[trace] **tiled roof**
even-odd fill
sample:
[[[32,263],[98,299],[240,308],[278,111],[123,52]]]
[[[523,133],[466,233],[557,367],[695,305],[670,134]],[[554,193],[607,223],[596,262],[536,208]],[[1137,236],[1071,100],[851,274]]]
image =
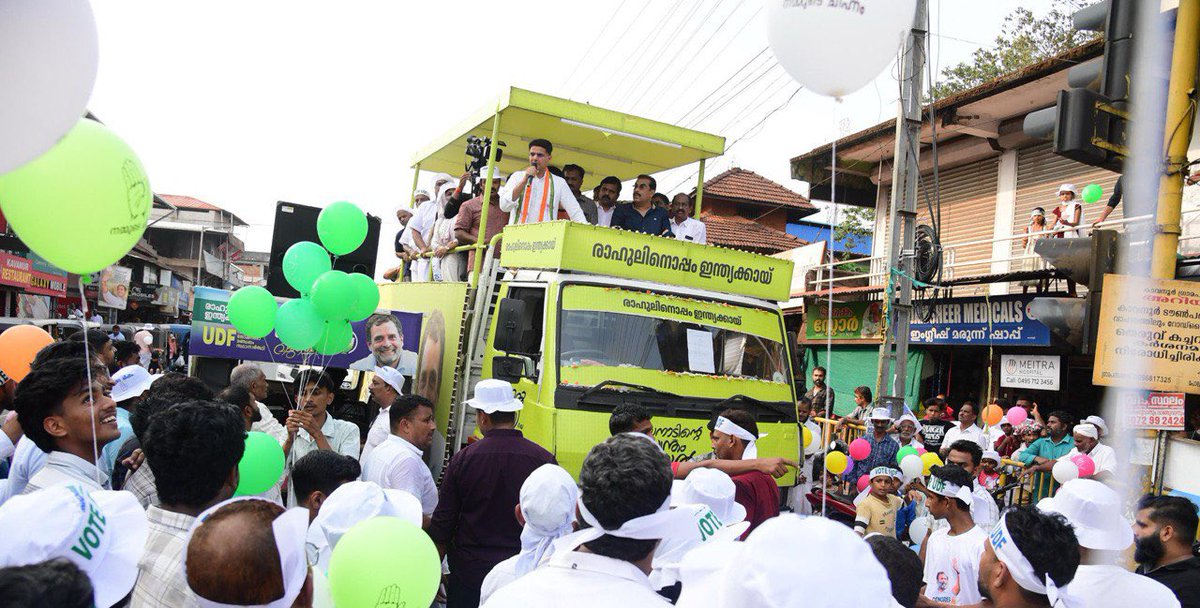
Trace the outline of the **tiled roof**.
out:
[[[739,202],[756,203],[774,206],[779,206],[809,212],[805,215],[817,212],[817,208],[805,197],[786,187],[754,172],[734,167],[706,181],[704,185],[704,195],[724,198]]]
[[[806,242],[794,236],[763,225],[749,219],[738,216],[731,216],[704,214],[701,218],[707,229],[707,244],[761,253],[774,253],[791,249],[807,244]]]
[[[225,211],[219,207],[210,203],[188,196],[163,194],[159,194],[159,197],[178,208],[209,211]]]

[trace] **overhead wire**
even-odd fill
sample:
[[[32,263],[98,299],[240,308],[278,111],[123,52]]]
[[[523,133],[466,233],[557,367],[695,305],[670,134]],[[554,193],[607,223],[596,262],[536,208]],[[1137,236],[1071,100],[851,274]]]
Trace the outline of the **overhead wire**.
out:
[[[735,117],[716,132],[723,133],[744,120],[749,116],[754,116],[757,111],[779,93],[789,88],[791,77],[785,72],[780,72],[775,79],[771,81],[753,98],[745,105],[741,111],[735,112]]]
[[[596,74],[605,63],[609,57],[614,57],[613,53],[630,33],[633,29],[632,25],[638,23],[642,16],[653,3],[647,0],[638,13],[636,14],[631,22],[631,27],[627,27],[620,36],[614,39],[613,43],[601,57],[600,61],[593,69],[588,71],[589,74]],[[585,78],[577,82],[575,86],[567,96],[571,98],[574,98],[580,86],[589,80]],[[597,92],[593,89],[592,94]],[[636,51],[631,51],[631,55]]]
[[[676,124],[680,124],[690,115],[696,110],[702,106],[721,90],[727,84],[735,78],[744,70],[770,49],[765,45],[757,54],[740,67],[723,82],[707,94],[701,97],[699,101],[690,109],[672,122]]]
[[[681,53],[690,46],[690,42],[705,24],[709,22],[712,16],[720,6],[728,0],[716,0],[707,13],[698,21],[696,25],[681,43],[674,45],[675,51],[662,67],[660,72],[661,76],[642,89],[640,94],[628,107],[632,111],[651,90],[656,88],[655,83],[672,72],[672,67],[677,61]],[[652,70],[654,63],[645,71],[646,75]],[[670,48],[673,44],[669,41],[665,48]],[[666,54],[660,54],[657,59],[661,59]],[[672,41],[678,37],[673,35]],[[737,10],[737,3],[733,11]],[[633,91],[637,90],[636,84]],[[638,84],[642,81],[640,77]],[[703,49],[703,42],[700,48]]]
[[[644,61],[651,49],[656,47],[661,39],[665,44],[666,37],[656,36],[649,39],[646,43],[638,44],[636,49],[626,58],[614,72],[614,76],[620,76],[620,84],[607,88],[607,94],[601,102],[605,105],[611,105],[613,101],[621,99],[622,93],[632,86],[632,79],[628,75],[632,74],[639,69],[639,65]],[[660,21],[665,28],[671,22],[684,4],[682,1],[675,1],[665,15]],[[687,19],[686,13],[683,19]]]
[[[739,96],[744,94],[748,90],[756,83],[763,79],[767,75],[780,66],[772,57],[772,60],[759,67],[766,67],[766,69],[760,72],[752,79],[748,82],[745,82],[753,73],[745,75],[730,91],[727,96],[713,103],[707,112],[697,118],[690,121],[684,125],[691,129],[701,124],[714,114],[722,109]]]
[[[621,4],[611,14],[608,20],[594,38],[592,42],[576,64],[574,69],[570,71],[560,87],[561,89],[565,89],[566,87],[577,74],[582,72],[581,68],[586,60],[607,31],[610,26],[628,2],[630,0],[622,0]]]
[[[699,12],[685,13],[685,18],[678,23],[674,31],[668,36],[664,38],[665,42],[642,71],[635,77],[631,79],[628,95],[634,95],[647,76],[655,71],[655,66],[663,59],[670,48],[676,48],[676,57],[679,51],[686,46],[686,42],[678,44],[676,42],[687,26]],[[696,22],[697,30],[704,25],[713,12],[724,0],[715,0],[708,13]],[[670,61],[662,67],[661,73],[666,74]],[[642,88],[642,97],[646,92],[647,88]],[[627,108],[632,110],[632,103]],[[694,30],[689,36],[694,35]]]

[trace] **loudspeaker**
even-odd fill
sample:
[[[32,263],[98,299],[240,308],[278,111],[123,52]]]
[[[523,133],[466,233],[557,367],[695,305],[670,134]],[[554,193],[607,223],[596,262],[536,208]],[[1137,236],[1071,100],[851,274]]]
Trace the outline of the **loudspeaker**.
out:
[[[296,298],[301,295],[287,283],[282,270],[283,257],[289,247],[298,242],[309,241],[320,243],[317,233],[316,224],[321,208],[279,201],[276,208],[267,278],[267,288],[274,296]],[[365,241],[358,249],[334,260],[333,268],[349,273],[358,272],[374,278],[376,260],[381,224],[380,218],[367,214],[368,229]]]

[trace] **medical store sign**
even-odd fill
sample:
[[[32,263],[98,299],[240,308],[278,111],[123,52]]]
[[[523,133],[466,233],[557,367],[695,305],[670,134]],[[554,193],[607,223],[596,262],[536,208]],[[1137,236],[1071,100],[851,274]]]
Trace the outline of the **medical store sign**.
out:
[[[917,304],[910,328],[910,343],[932,345],[1031,346],[1047,346],[1051,344],[1049,328],[1030,314],[1029,305],[1034,297],[1017,295],[986,298],[969,298]]]
[[[1019,388],[1041,390],[1059,390],[1062,367],[1062,358],[1058,356],[1030,355],[1001,355],[1000,378],[1000,386],[1007,388]]]

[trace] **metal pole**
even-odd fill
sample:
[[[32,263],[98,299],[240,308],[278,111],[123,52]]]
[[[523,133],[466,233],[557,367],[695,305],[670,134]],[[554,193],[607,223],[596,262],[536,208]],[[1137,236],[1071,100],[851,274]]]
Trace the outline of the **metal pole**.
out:
[[[197,268],[196,281],[196,285],[202,285],[201,279],[202,275],[201,275],[203,263],[203,247],[205,227],[201,225],[199,245],[199,250],[197,258],[198,264]]]
[[[694,211],[694,218],[698,220],[700,219],[702,206],[703,192],[703,186],[705,179],[705,159],[700,159],[699,164],[698,183],[696,191],[696,197]]]
[[[493,121],[489,151],[487,173],[484,184],[481,202],[481,213],[480,224],[475,243],[471,245],[474,249],[474,261],[469,279],[469,285],[477,288],[483,260],[483,250],[480,246],[486,239],[486,227],[487,227],[492,189],[492,183],[495,167],[501,116],[498,105]]]
[[[889,223],[889,255],[885,272],[887,277],[886,302],[893,314],[894,323],[888,327],[881,345],[876,390],[876,396],[892,395],[902,398],[906,395],[906,372],[912,304],[912,271],[915,230],[917,187],[919,180],[919,154],[922,113],[921,101],[926,48],[928,0],[918,0],[912,28],[905,44],[901,64],[901,87],[900,110],[896,121],[893,175]],[[896,270],[904,273],[904,277],[898,276]]]
[[[1151,260],[1151,277],[1161,279],[1174,279],[1177,253],[1180,233],[1182,192],[1186,169],[1188,149],[1196,116],[1192,94],[1195,90],[1198,64],[1200,57],[1200,0],[1180,0],[1177,14],[1167,102],[1165,137],[1166,170],[1161,177]]]

